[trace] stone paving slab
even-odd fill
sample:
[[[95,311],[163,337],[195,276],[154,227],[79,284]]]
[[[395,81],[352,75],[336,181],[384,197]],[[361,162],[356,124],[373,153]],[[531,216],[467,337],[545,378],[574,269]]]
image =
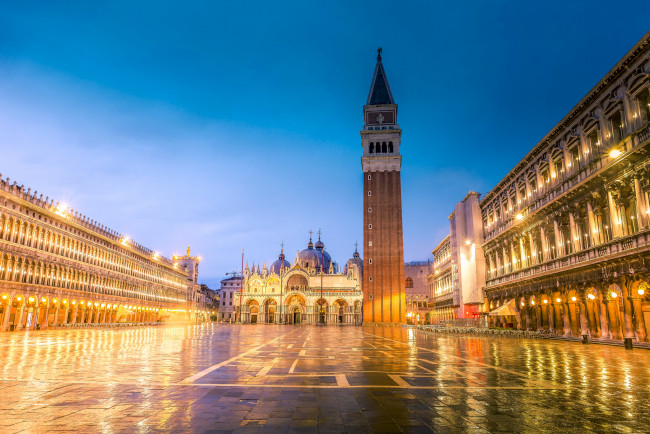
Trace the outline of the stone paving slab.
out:
[[[0,432],[225,432],[285,432],[361,433],[366,432],[650,432],[650,351],[555,341],[433,336],[407,328],[335,327],[245,325],[200,325],[107,330],[61,330],[0,334]]]

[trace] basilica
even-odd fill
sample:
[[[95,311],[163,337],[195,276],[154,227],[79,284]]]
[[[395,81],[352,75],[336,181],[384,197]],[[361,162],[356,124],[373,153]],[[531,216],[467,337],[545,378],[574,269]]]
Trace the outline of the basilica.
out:
[[[362,308],[363,296],[361,288],[363,268],[363,262],[357,250],[346,264],[343,270],[333,261],[319,235],[318,241],[314,244],[310,238],[307,248],[296,253],[296,257],[292,263],[286,260],[282,249],[277,259],[268,268],[265,261],[261,271],[259,266],[249,267],[248,262],[244,270],[242,290],[229,295],[234,299],[234,312],[242,312],[237,320],[246,323],[322,324],[360,325],[362,321]]]

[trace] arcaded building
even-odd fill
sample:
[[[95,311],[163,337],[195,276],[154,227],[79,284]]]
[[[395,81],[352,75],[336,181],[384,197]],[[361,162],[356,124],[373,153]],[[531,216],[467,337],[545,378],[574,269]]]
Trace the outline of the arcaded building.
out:
[[[576,104],[480,202],[487,269],[485,273],[487,306],[492,325],[511,324],[520,329],[537,330],[544,329],[559,335],[608,340],[624,340],[628,347],[634,341],[647,341],[650,318],[650,302],[647,285],[650,278],[650,210],[649,206],[650,176],[650,33],[648,33]]]
[[[343,271],[332,259],[320,238],[314,245],[310,237],[308,247],[297,253],[293,263],[286,260],[282,249],[277,259],[268,268],[265,261],[263,267],[245,265],[243,288],[240,292],[228,291],[233,294],[234,313],[238,322],[249,323],[314,324],[337,325],[361,325],[363,296],[361,288],[361,281],[363,273],[363,262],[356,250]],[[240,311],[241,306],[241,317],[236,313]]]
[[[200,304],[200,288],[196,280],[198,273],[198,258],[187,255],[169,259],[75,211],[8,179],[0,180],[0,331],[46,329],[52,326],[150,322],[197,319],[206,315]]]

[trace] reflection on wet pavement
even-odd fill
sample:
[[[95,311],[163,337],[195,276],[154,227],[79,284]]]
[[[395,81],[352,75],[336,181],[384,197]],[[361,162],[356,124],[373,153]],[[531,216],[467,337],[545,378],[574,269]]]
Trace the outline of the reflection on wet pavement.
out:
[[[650,388],[646,385],[650,372],[650,351],[542,340],[434,336],[407,328],[379,328],[251,325],[237,326],[205,325],[103,330],[62,330],[0,334],[0,403],[0,432],[31,432],[85,430],[92,432],[186,431],[193,432],[367,432],[544,431],[591,430],[621,432],[647,431],[650,424]]]

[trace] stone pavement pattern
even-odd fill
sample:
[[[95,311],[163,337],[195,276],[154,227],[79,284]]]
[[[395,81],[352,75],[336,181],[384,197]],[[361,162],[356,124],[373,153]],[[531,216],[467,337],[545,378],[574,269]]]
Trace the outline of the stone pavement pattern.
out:
[[[209,324],[205,325],[103,330],[64,330],[0,334],[0,433],[61,431],[112,432],[233,432],[237,433],[336,432],[582,432],[590,430],[613,432],[638,432],[650,430],[650,351],[542,340],[520,340],[504,338],[442,337],[404,328],[334,327],[253,325],[237,326]]]

